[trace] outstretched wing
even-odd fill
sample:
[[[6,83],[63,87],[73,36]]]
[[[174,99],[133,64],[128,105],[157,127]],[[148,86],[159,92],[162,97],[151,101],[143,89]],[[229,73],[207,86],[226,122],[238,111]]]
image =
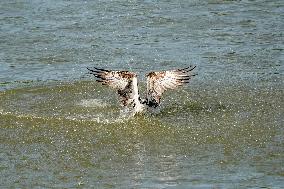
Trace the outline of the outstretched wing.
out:
[[[107,85],[117,90],[118,95],[119,93],[119,98],[122,105],[123,106],[127,106],[132,103],[133,103],[134,99],[134,93],[133,78],[137,75],[133,73],[128,71],[114,71],[96,68],[87,68],[90,72],[90,74],[93,74],[97,79],[96,81],[100,82],[104,85]]]
[[[159,105],[162,94],[168,89],[174,89],[189,82],[189,79],[191,79],[191,77],[197,75],[190,72],[197,66],[191,66],[186,68],[182,69],[173,70],[169,71],[151,72],[147,74],[147,105],[151,107],[156,107]]]

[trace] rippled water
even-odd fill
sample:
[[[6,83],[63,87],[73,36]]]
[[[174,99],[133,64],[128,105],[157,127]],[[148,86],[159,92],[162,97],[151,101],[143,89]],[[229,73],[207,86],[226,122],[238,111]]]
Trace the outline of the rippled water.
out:
[[[196,1],[45,1],[14,1],[0,1],[0,176],[0,188],[7,188],[218,188],[280,188],[284,185],[283,104],[284,100],[283,87],[283,30],[283,1],[226,1],[218,0]],[[178,68],[196,64],[198,76],[192,79],[189,85],[176,91],[165,93],[160,113],[142,115],[130,118],[121,116],[117,98],[112,90],[95,83],[93,78],[86,74],[86,68],[95,65],[102,68],[119,69],[127,69],[138,72],[142,78],[141,91],[145,90],[145,81],[142,76],[149,71]]]

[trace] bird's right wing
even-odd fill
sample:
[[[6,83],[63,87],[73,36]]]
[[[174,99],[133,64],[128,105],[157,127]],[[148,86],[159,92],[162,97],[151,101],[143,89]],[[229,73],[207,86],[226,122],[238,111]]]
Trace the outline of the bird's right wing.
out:
[[[148,106],[156,107],[159,105],[162,94],[168,89],[174,89],[186,83],[188,83],[189,79],[193,76],[196,76],[190,72],[197,66],[192,66],[187,68],[174,70],[167,71],[151,72],[147,74],[147,102]]]
[[[134,93],[133,78],[136,77],[136,74],[128,71],[114,71],[96,68],[87,68],[90,72],[90,74],[92,74],[96,77],[98,82],[100,82],[104,85],[107,85],[117,90],[118,95],[119,93],[119,98],[122,106],[127,106],[133,103],[134,99]]]

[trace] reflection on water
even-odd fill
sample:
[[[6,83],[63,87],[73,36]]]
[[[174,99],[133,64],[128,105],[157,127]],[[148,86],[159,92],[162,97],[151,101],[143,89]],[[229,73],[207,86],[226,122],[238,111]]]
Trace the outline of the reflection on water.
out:
[[[283,1],[230,1],[218,0],[196,1],[78,1],[17,1],[0,1],[0,49],[0,188],[164,188],[280,188],[284,185],[283,126],[283,28]],[[196,71],[199,75],[192,80],[189,86],[179,90],[168,92],[164,97],[160,112],[132,117],[130,118],[121,113],[117,98],[114,92],[95,83],[86,73],[86,68],[96,65],[103,68],[132,70],[142,75],[153,70],[163,70],[197,65]],[[146,87],[143,79],[140,87]]]

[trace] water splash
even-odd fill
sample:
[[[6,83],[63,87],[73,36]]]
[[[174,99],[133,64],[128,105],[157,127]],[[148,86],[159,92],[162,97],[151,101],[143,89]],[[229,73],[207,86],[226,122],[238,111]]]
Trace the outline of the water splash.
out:
[[[77,105],[85,107],[98,108],[105,108],[110,105],[108,105],[108,104],[101,99],[84,99],[80,101]]]

